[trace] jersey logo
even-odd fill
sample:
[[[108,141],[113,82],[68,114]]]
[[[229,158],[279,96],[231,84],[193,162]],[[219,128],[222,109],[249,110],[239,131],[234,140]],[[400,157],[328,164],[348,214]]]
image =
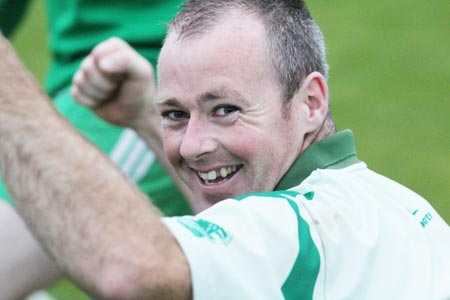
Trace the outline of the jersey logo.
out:
[[[198,219],[192,216],[185,216],[177,219],[180,224],[181,224],[190,231],[198,238],[205,238],[212,242],[217,244],[228,245],[234,237],[218,225],[206,220],[202,219]]]
[[[433,215],[429,212],[423,215],[424,214],[418,214],[419,212],[419,210],[417,209],[413,211],[412,211],[408,209],[409,212],[414,216],[419,218],[419,221],[422,228],[424,228],[429,224],[433,217]]]

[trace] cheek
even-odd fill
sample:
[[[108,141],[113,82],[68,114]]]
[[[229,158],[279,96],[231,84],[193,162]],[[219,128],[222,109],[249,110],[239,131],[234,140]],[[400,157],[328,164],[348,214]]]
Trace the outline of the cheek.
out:
[[[232,152],[236,156],[248,159],[257,155],[261,148],[263,135],[262,137],[261,134],[255,134],[251,129],[243,127],[239,127],[229,132],[222,134],[221,137],[222,143],[228,151]]]
[[[256,177],[260,171],[256,171],[264,166],[268,167],[274,159],[276,151],[273,144],[269,133],[261,131],[253,132],[253,133],[249,130],[244,130],[241,132],[235,132],[227,147],[230,152],[234,155],[243,159],[249,164],[250,169],[249,171]]]

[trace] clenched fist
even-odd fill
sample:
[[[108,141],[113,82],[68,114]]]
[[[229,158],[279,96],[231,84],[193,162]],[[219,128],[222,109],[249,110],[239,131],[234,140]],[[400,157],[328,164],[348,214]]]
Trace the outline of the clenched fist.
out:
[[[153,68],[150,63],[133,49],[124,41],[118,38],[111,38],[99,44],[83,61],[79,69],[74,76],[71,93],[75,100],[82,104],[91,108],[103,119],[116,125],[138,129],[143,123],[154,122],[155,126],[159,127],[159,117],[152,105],[156,90]],[[146,123],[144,127],[149,127]]]

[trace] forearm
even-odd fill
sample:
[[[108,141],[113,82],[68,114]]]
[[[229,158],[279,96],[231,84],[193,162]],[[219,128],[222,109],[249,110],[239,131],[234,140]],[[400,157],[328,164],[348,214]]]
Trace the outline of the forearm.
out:
[[[186,261],[174,239],[159,219],[159,214],[149,205],[144,196],[123,177],[101,153],[75,132],[55,111],[50,103],[24,70],[13,53],[0,41],[0,161],[0,170],[21,214],[42,244],[54,258],[59,266],[66,272],[83,288],[98,297],[107,299],[114,297],[138,299],[142,297],[163,299],[165,295],[170,299],[186,299],[190,293],[189,273]]]

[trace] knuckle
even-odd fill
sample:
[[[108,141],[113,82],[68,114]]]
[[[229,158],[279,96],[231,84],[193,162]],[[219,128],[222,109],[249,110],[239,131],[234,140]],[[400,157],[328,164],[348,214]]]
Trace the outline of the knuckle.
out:
[[[82,84],[84,79],[84,75],[83,72],[79,71],[74,75],[73,79],[73,83],[77,86],[83,85]]]

